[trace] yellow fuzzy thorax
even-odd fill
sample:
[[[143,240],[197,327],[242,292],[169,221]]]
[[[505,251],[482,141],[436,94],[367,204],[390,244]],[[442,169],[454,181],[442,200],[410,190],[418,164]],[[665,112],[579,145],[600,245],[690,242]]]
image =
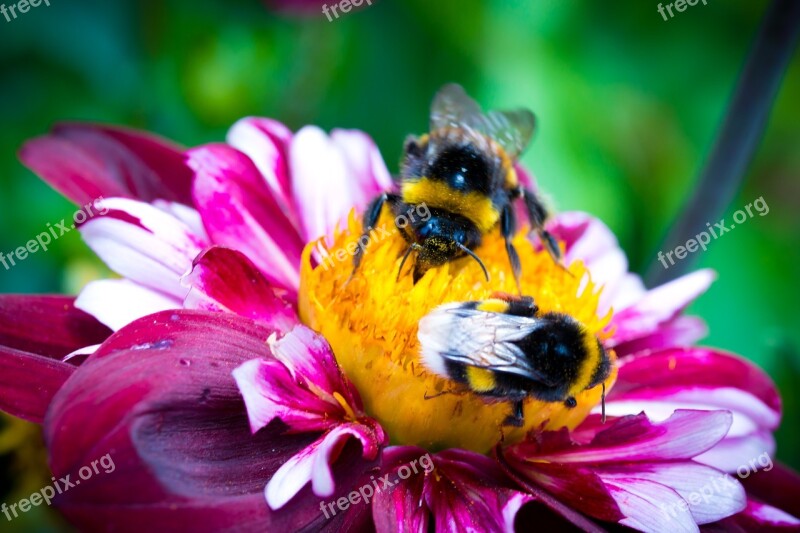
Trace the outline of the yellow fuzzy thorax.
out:
[[[601,386],[577,394],[577,407],[570,409],[560,404],[529,399],[524,404],[524,427],[516,428],[501,425],[512,409],[509,402],[488,402],[486,398],[458,389],[455,384],[426,370],[420,362],[417,328],[419,320],[435,307],[444,303],[487,299],[495,292],[517,293],[503,239],[496,229],[484,236],[483,244],[474,251],[483,261],[492,278],[487,282],[478,264],[470,258],[463,258],[430,270],[414,286],[411,274],[412,253],[399,281],[395,281],[401,257],[408,245],[394,227],[393,220],[385,210],[377,226],[391,235],[374,231],[358,272],[348,283],[353,268],[352,251],[361,233],[361,225],[351,213],[346,230],[336,232],[331,246],[315,242],[308,245],[303,255],[298,306],[302,322],[327,337],[339,364],[360,393],[367,414],[380,422],[394,444],[416,445],[432,450],[456,447],[486,453],[501,439],[506,443],[518,441],[531,429],[554,429],[577,426],[600,401]],[[557,265],[546,251],[537,250],[522,231],[513,240],[521,260],[522,268],[521,286],[523,294],[532,296],[542,312],[555,311],[569,314],[584,324],[591,333],[603,339],[608,336],[602,331],[612,316],[597,317],[597,309],[600,290],[591,281],[586,267],[578,260],[568,266],[569,273]],[[311,267],[311,254],[318,244],[329,257],[317,267]],[[605,384],[608,391],[616,378],[615,368]]]

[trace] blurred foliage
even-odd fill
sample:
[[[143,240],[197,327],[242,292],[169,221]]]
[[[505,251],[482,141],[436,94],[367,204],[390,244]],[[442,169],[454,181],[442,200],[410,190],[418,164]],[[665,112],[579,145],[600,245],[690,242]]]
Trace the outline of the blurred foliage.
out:
[[[187,145],[223,140],[228,125],[246,114],[276,117],[295,129],[305,124],[364,129],[374,137],[394,172],[404,136],[425,130],[430,99],[442,83],[458,80],[487,107],[527,105],[537,113],[540,130],[524,160],[559,210],[586,210],[604,219],[618,236],[634,270],[642,272],[654,261],[661,239],[687,196],[710,148],[766,2],[741,0],[700,4],[664,22],[653,1],[593,2],[586,0],[384,0],[330,22],[321,15],[297,17],[272,13],[258,0],[143,1],[53,0],[8,23],[0,17],[0,251],[12,250],[73,211],[72,206],[18,163],[15,153],[25,139],[44,133],[55,121],[76,119],[117,123],[153,131]],[[796,305],[800,264],[800,153],[797,148],[800,119],[800,61],[795,56],[778,98],[756,159],[729,214],[762,195],[770,208],[769,216],[753,218],[697,255],[699,266],[715,268],[720,280],[691,309],[706,318],[711,330],[707,343],[737,352],[759,363],[777,380],[787,406],[777,457],[800,467],[797,382],[800,365],[800,306]],[[74,232],[7,272],[0,267],[0,292],[76,292],[86,280],[105,272]]]

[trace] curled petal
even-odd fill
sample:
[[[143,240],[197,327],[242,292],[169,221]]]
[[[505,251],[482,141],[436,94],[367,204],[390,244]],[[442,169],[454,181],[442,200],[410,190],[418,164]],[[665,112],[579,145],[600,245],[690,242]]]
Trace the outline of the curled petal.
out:
[[[217,144],[200,147],[189,151],[189,164],[195,172],[194,199],[212,242],[241,251],[254,263],[269,281],[282,288],[296,290],[299,284],[299,265],[304,242],[296,233],[290,220],[268,187],[255,165],[245,154],[226,145]]]
[[[281,427],[271,427],[253,436],[248,429],[245,409],[230,371],[253,356],[270,357],[266,340],[274,331],[247,319],[230,314],[175,310],[140,319],[113,335],[71,375],[52,401],[45,420],[45,436],[51,453],[50,466],[55,476],[78,478],[78,470],[108,454],[114,465],[60,495],[54,502],[69,519],[83,529],[112,529],[116,531],[138,531],[156,524],[195,531],[244,530],[266,529],[280,531],[307,527],[316,531],[323,521],[316,499],[306,495],[293,501],[286,514],[271,513],[263,497],[263,486],[287,459],[314,440],[306,436],[284,435]],[[353,470],[336,473],[346,488],[364,473],[357,463],[348,464]]]
[[[313,493],[321,497],[328,497],[334,493],[335,486],[330,464],[336,460],[348,439],[355,438],[361,443],[365,461],[375,459],[386,437],[378,424],[368,425],[357,423],[349,423],[336,426],[310,445],[283,464],[270,480],[265,489],[266,500],[272,510],[279,509],[292,499],[307,483],[311,481]]]
[[[192,173],[185,164],[181,148],[153,135],[128,129],[101,125],[64,123],[57,125],[50,134],[30,140],[21,148],[19,156],[24,163],[65,196],[79,205],[84,205],[102,197],[123,197],[143,200],[147,202],[160,199],[191,205],[190,192]]]
[[[237,251],[217,246],[210,248],[203,252],[195,259],[192,270],[183,280],[184,285],[190,288],[184,303],[184,308],[234,313],[269,324],[282,334],[288,331],[300,321],[292,306],[277,294],[275,290],[251,261],[243,254]]]
[[[324,339],[304,326],[298,326],[283,338],[270,342],[274,358],[250,360],[232,372],[245,400],[252,431],[256,432],[277,417],[294,433],[303,432],[324,431],[347,420],[363,415],[359,398],[338,367],[328,344]]]

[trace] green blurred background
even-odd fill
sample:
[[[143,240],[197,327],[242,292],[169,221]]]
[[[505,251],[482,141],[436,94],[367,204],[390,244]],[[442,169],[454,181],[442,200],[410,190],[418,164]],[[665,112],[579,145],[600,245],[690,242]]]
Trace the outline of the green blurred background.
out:
[[[741,0],[698,4],[665,23],[652,1],[529,0],[375,1],[373,6],[329,22],[318,11],[303,17],[273,12],[257,1],[52,0],[8,23],[0,17],[0,251],[11,251],[75,209],[19,163],[15,153],[23,142],[61,120],[102,121],[150,130],[188,146],[223,139],[228,126],[244,115],[271,115],[295,129],[307,124],[363,129],[374,137],[394,173],[404,135],[426,129],[429,101],[439,85],[456,80],[487,107],[527,105],[539,115],[539,129],[532,148],[523,158],[559,210],[585,210],[602,218],[617,234],[634,270],[643,273],[654,260],[664,235],[691,190],[712,142],[767,1]],[[755,161],[727,216],[762,195],[770,208],[768,216],[752,218],[698,255],[698,266],[715,268],[720,280],[690,309],[706,318],[712,332],[705,343],[740,353],[761,365],[776,379],[785,402],[784,422],[779,432],[778,458],[800,467],[800,427],[797,423],[800,332],[800,308],[797,304],[800,269],[800,149],[800,60],[795,56],[780,92]],[[0,265],[0,292],[76,292],[88,280],[106,273],[75,232],[7,272]],[[40,452],[0,456],[3,479],[0,501],[14,501],[27,493],[9,480],[41,487],[32,473]],[[30,512],[11,525],[45,530],[61,526],[52,515]]]

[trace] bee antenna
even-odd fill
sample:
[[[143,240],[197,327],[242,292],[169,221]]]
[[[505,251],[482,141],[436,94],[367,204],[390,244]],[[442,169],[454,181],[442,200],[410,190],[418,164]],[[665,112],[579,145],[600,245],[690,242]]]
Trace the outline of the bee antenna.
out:
[[[601,403],[601,407],[602,415],[601,422],[604,424],[606,421],[605,395],[605,384],[603,381],[602,386]]]
[[[490,281],[490,277],[487,270],[485,266],[479,257],[473,252],[468,248],[455,240],[455,244],[463,251],[477,261],[480,266],[481,267],[488,283],[489,279]]]
[[[397,273],[396,282],[398,282],[404,265],[407,259],[412,251],[417,248],[417,247],[416,243],[412,243],[409,247],[405,253],[403,257]]]

